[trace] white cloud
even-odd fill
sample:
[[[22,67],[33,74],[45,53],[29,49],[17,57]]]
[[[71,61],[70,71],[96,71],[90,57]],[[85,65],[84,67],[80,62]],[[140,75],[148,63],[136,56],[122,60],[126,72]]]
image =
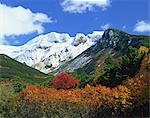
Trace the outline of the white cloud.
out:
[[[105,25],[101,25],[101,29],[104,30],[105,30],[111,27],[111,25],[109,24],[103,24]]]
[[[143,21],[140,21],[135,24],[134,31],[139,32],[150,32],[150,22],[148,22],[141,20]]]
[[[121,28],[126,29],[126,25],[122,25],[124,26]]]
[[[3,39],[7,36],[14,36],[27,34],[35,32],[40,33],[42,33],[44,30],[43,23],[51,23],[54,21],[45,14],[41,13],[33,13],[30,9],[26,9],[21,6],[16,7],[12,7],[4,5],[5,4],[0,4],[0,40],[1,44],[5,42],[7,42]]]
[[[91,11],[94,10],[95,5],[97,7],[103,8],[101,9],[104,10],[110,5],[110,0],[64,0],[61,4],[62,8],[63,6],[64,11],[72,13],[83,13],[87,11]]]

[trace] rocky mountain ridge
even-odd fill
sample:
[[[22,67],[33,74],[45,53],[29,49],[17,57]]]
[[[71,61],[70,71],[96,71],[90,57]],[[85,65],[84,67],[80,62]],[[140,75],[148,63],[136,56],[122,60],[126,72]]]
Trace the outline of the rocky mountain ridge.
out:
[[[109,56],[115,59],[118,59],[121,55],[125,54],[129,46],[138,47],[142,46],[145,42],[147,45],[150,41],[150,37],[149,36],[145,36],[131,35],[117,29],[107,29],[102,36],[102,37],[96,44],[92,46],[74,59],[61,66],[58,70],[53,73],[56,74],[62,71],[72,72],[76,71],[78,73],[82,72],[83,73],[92,74],[94,73],[96,68],[103,68],[104,60]]]

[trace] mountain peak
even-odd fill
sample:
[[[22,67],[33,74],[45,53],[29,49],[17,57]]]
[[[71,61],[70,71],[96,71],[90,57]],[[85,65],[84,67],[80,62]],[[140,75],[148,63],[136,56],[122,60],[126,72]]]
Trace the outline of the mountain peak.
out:
[[[70,35],[66,33],[62,33],[52,32],[44,35],[40,35],[31,40],[24,45],[18,47],[16,46],[0,46],[0,52],[1,54],[5,54],[13,58],[22,63],[24,63],[37,69],[45,73],[48,73],[59,68],[60,65],[73,59],[89,48],[97,42],[102,36],[103,31],[97,32],[99,31],[96,31],[91,34],[85,35],[81,33],[76,34],[76,36],[75,37],[71,37]]]
[[[113,29],[112,28],[105,30],[105,31],[102,36],[102,37],[99,41],[98,46],[100,47],[104,47],[102,48],[107,47],[113,48],[118,47],[121,49],[122,49],[121,46],[126,45],[128,43],[130,36],[130,35],[120,30],[116,29]]]
[[[105,31],[102,36],[102,39],[105,39],[103,40],[107,39],[108,40],[113,38],[114,36],[114,38],[117,37],[126,36],[130,36],[128,34],[120,30],[116,29],[108,28],[110,29],[105,30]]]

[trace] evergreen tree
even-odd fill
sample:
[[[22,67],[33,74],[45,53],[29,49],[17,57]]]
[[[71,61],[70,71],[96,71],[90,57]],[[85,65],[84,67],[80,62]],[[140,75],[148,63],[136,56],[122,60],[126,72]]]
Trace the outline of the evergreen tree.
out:
[[[104,68],[98,80],[98,84],[99,83],[106,86],[113,87],[117,86],[117,85],[121,84],[121,82],[129,77],[133,77],[139,69],[141,64],[141,62],[144,56],[144,53],[139,53],[137,48],[134,48],[130,46],[128,49],[127,55],[126,53],[123,57],[122,55],[121,63],[114,62],[111,57],[106,58]]]
[[[103,85],[113,87],[121,83],[121,81],[120,69],[119,65],[115,62],[113,61],[111,57],[109,57],[105,60],[105,64],[104,69],[102,73],[99,78],[99,82]]]

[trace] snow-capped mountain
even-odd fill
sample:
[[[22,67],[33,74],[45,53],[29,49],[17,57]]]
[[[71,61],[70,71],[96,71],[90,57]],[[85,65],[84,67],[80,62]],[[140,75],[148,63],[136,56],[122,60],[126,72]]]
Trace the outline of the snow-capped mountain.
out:
[[[27,65],[35,68],[45,73],[48,73],[59,68],[59,66],[67,62],[76,57],[93,45],[95,44],[97,40],[98,40],[102,37],[103,31],[95,31],[91,34],[85,35],[81,33],[79,33],[74,37],[69,36],[69,34],[65,33],[59,34],[61,33],[52,32],[45,35],[41,35],[31,40],[25,44],[21,46],[12,46],[0,45],[0,54],[5,54],[19,61],[19,62],[27,64]]]

